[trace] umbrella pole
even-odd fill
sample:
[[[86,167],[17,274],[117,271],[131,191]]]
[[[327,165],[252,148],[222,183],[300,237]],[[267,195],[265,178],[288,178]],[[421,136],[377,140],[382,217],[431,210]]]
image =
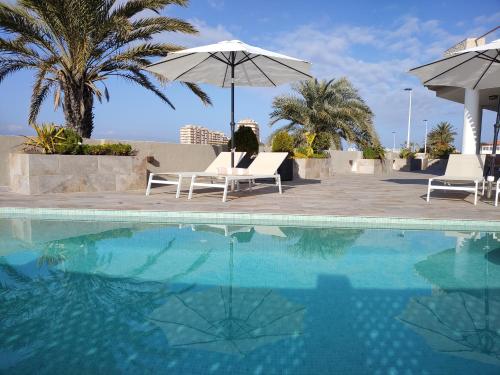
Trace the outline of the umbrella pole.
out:
[[[234,77],[235,71],[234,73],[235,68],[234,63],[235,58],[234,53],[231,53],[232,57],[231,66],[231,120],[230,124],[231,130],[231,168],[235,167],[234,159],[235,147],[235,143],[234,134],[235,130],[234,113]]]
[[[487,198],[490,199],[492,198],[493,190],[493,185],[495,173],[496,160],[496,156],[498,137],[499,132],[500,128],[500,95],[497,99],[497,111],[496,122],[494,126],[494,134],[492,152],[489,169],[488,177],[488,181]]]

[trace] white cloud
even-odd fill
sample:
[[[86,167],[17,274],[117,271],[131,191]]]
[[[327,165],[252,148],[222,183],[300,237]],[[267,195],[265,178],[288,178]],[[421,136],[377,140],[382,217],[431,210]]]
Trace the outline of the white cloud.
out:
[[[449,120],[450,115],[459,120],[462,110],[459,105],[435,98],[434,94],[426,89],[414,78],[407,73],[409,69],[441,57],[444,51],[467,36],[478,35],[479,29],[473,29],[461,35],[450,33],[436,20],[424,20],[414,17],[404,17],[395,21],[393,25],[386,25],[382,28],[343,25],[330,28],[326,28],[313,25],[301,25],[291,32],[285,34],[268,36],[267,40],[270,46],[283,53],[310,61],[313,65],[313,74],[319,78],[338,78],[344,76],[349,78],[357,88],[375,113],[375,123],[386,144],[392,143],[392,130],[396,131],[401,139],[405,138],[408,112],[408,94],[401,90],[406,87],[413,87],[413,124],[418,127],[424,118],[434,121]],[[417,143],[422,142],[423,136],[414,138]],[[461,124],[457,119],[455,125],[460,131]]]
[[[157,37],[157,39],[175,43],[187,47],[191,47],[219,42],[218,41],[235,39],[234,35],[221,24],[213,25],[208,25],[205,21],[195,18],[187,20],[200,32],[194,35],[168,33]]]
[[[474,23],[478,24],[493,23],[498,23],[498,20],[500,20],[500,12],[497,12],[490,15],[485,15],[479,16],[474,18]]]
[[[224,0],[208,0],[208,3],[210,7],[217,9],[222,9],[224,6]]]

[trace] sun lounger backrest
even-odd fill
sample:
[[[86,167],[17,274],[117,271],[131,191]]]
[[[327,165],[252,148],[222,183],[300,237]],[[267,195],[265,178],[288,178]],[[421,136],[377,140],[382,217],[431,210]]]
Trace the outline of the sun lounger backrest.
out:
[[[277,170],[289,153],[284,152],[260,152],[248,168],[248,173],[252,175],[271,175],[275,174]]]
[[[229,169],[231,166],[231,152],[221,152],[212,162],[206,169],[205,172],[210,173],[218,173],[218,168],[224,167]],[[246,152],[235,152],[235,158],[234,156],[235,165],[237,165],[240,160],[245,156]]]
[[[485,160],[485,155],[471,155],[453,154],[449,156],[449,158],[445,172],[445,176],[455,177],[478,178],[483,177]]]

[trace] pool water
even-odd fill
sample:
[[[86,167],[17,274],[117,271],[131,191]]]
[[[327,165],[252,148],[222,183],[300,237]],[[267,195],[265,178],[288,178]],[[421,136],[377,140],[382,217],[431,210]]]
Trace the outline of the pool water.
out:
[[[342,373],[365,374],[500,374],[500,233],[288,227],[164,224],[7,219],[0,219],[0,372],[12,374],[282,374],[325,374]]]

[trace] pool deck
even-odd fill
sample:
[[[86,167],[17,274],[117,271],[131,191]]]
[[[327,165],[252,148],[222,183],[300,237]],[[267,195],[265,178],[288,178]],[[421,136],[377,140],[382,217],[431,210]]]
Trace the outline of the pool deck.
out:
[[[425,198],[428,178],[433,175],[411,172],[395,172],[390,175],[383,176],[361,175],[339,175],[323,180],[303,180],[283,183],[283,195],[278,195],[276,186],[258,185],[251,193],[245,190],[229,193],[227,203],[221,202],[222,189],[200,188],[196,190],[192,200],[187,200],[187,190],[183,191],[179,199],[175,199],[175,187],[169,186],[154,188],[149,196],[145,196],[143,191],[135,191],[123,193],[82,193],[35,195],[29,196],[12,193],[5,190],[0,191],[0,207],[99,209],[122,210],[221,212],[269,213],[282,214],[319,215],[443,219],[500,220],[500,207],[495,207],[492,202],[482,199],[474,206],[473,195],[463,192],[450,192],[438,191],[433,193],[430,204],[426,203]],[[184,190],[189,187],[186,179]]]

